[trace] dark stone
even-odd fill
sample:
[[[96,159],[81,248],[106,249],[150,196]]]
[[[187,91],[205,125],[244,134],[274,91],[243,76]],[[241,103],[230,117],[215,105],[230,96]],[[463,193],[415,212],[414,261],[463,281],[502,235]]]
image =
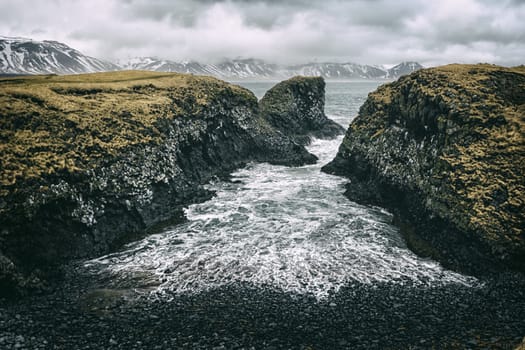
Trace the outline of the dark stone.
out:
[[[333,138],[344,133],[344,128],[335,122],[326,117],[324,113],[325,95],[325,83],[323,77],[295,77],[278,84],[266,92],[260,103],[260,112],[264,119],[272,126],[286,135],[289,135],[295,141],[300,144],[305,145],[309,143],[311,137],[326,139],[327,138]]]
[[[488,65],[451,65],[416,72],[393,83],[383,85],[370,95],[360,110],[358,117],[351,124],[335,159],[324,167],[323,171],[348,177],[351,181],[347,186],[346,195],[353,200],[366,204],[382,206],[393,212],[395,222],[400,228],[410,248],[420,255],[432,257],[450,268],[477,274],[493,273],[504,267],[525,271],[525,205],[523,197],[525,142],[521,130],[525,84],[525,72],[517,68],[506,68]],[[477,96],[471,102],[470,96]]]
[[[524,290],[523,275],[503,274],[487,280],[477,287],[448,284],[440,286],[423,286],[413,284],[379,283],[373,285],[357,283],[344,286],[326,300],[317,300],[311,296],[284,292],[279,290],[246,284],[234,284],[215,288],[197,293],[166,295],[169,300],[136,295],[132,290],[90,290],[84,279],[75,274],[68,286],[57,290],[54,295],[33,296],[10,303],[0,300],[0,345],[10,350],[18,341],[25,348],[36,348],[40,344],[63,348],[107,348],[112,338],[120,348],[158,349],[189,348],[193,349],[236,348],[321,349],[419,348],[477,348],[514,349],[521,341],[525,322],[522,316],[525,311],[525,299],[515,291]],[[392,304],[400,304],[400,308],[393,308]],[[79,294],[84,302],[79,305]]]

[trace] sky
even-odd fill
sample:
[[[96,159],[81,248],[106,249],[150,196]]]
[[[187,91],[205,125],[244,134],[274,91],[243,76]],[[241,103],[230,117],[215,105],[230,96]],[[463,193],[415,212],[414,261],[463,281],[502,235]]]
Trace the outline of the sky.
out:
[[[90,56],[113,61],[148,56],[173,60],[195,60],[211,64],[227,58],[258,58],[272,63],[289,64],[312,62],[351,62],[376,65],[393,65],[403,61],[417,61],[428,67],[450,63],[469,63],[486,62],[509,66],[525,64],[525,0],[308,0],[78,0],[0,0],[0,35],[25,37],[37,40],[54,40],[62,42]]]

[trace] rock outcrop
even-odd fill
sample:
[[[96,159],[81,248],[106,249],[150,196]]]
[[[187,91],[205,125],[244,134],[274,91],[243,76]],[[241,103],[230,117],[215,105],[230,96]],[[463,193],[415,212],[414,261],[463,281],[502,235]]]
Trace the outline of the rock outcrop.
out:
[[[287,80],[280,83],[268,90],[260,102],[260,108],[261,114],[273,127],[290,136],[297,142],[304,145],[309,143],[311,137],[324,138],[331,138],[344,133],[344,128],[335,122],[327,118],[324,113],[325,93],[325,83],[322,77],[302,77],[298,76]]]
[[[409,245],[416,252],[439,260],[449,267],[473,273],[483,273],[499,267],[509,267],[525,271],[525,136],[525,71],[524,67],[506,68],[490,65],[450,65],[436,68],[422,70],[380,87],[371,93],[347,131],[336,158],[324,167],[324,171],[349,177],[352,181],[347,187],[347,194],[352,200],[383,206],[391,210]]]
[[[249,90],[212,78],[178,74],[129,71],[71,76],[41,76],[5,79],[0,82],[0,230],[0,294],[7,294],[21,288],[38,286],[42,278],[64,261],[106,253],[123,243],[166,224],[183,220],[183,206],[209,198],[211,194],[201,186],[213,178],[222,176],[250,161],[263,161],[277,164],[296,165],[316,162],[316,157],[272,126],[260,115],[257,99]],[[315,104],[305,82],[301,87],[308,105]],[[311,89],[320,97],[319,84],[312,84]],[[295,96],[296,102],[301,103],[301,96]]]

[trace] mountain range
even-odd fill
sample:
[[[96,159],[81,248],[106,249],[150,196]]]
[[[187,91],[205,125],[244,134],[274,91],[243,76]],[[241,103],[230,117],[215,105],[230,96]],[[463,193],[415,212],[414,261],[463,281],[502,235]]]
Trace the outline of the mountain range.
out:
[[[418,62],[404,62],[390,68],[352,63],[311,63],[295,65],[281,65],[269,63],[258,59],[237,59],[225,60],[217,64],[200,63],[195,61],[186,61],[180,62],[149,57],[134,58],[117,64],[87,56],[76,50],[62,43],[55,41],[35,41],[30,39],[7,37],[0,36],[0,74],[74,74],[128,69],[153,71],[189,73],[197,75],[209,75],[228,80],[269,79],[284,79],[295,75],[312,76],[321,76],[327,79],[395,79],[402,75],[408,74],[423,67]]]
[[[0,36],[0,73],[5,74],[71,74],[118,70],[121,68],[112,63],[87,56],[76,50],[62,43],[55,41],[34,41],[29,39],[6,37]]]

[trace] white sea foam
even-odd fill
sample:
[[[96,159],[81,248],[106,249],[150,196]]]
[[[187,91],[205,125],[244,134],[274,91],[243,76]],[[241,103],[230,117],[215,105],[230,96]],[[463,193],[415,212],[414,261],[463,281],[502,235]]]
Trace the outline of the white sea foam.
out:
[[[293,168],[263,164],[253,164],[234,173],[231,182],[221,182],[208,185],[218,194],[207,202],[190,206],[186,212],[189,221],[164,232],[129,245],[123,251],[86,262],[86,266],[99,273],[113,275],[116,284],[128,286],[155,285],[156,293],[178,293],[195,292],[235,282],[247,282],[257,285],[271,286],[287,291],[312,294],[321,299],[351,281],[366,283],[388,282],[404,284],[436,285],[454,283],[473,286],[478,282],[473,278],[445,270],[436,262],[420,258],[407,249],[397,229],[390,224],[391,216],[384,210],[362,206],[352,202],[343,196],[345,179],[319,172],[321,165],[334,158],[340,139],[329,141],[315,140],[308,149],[320,157],[319,164]]]

